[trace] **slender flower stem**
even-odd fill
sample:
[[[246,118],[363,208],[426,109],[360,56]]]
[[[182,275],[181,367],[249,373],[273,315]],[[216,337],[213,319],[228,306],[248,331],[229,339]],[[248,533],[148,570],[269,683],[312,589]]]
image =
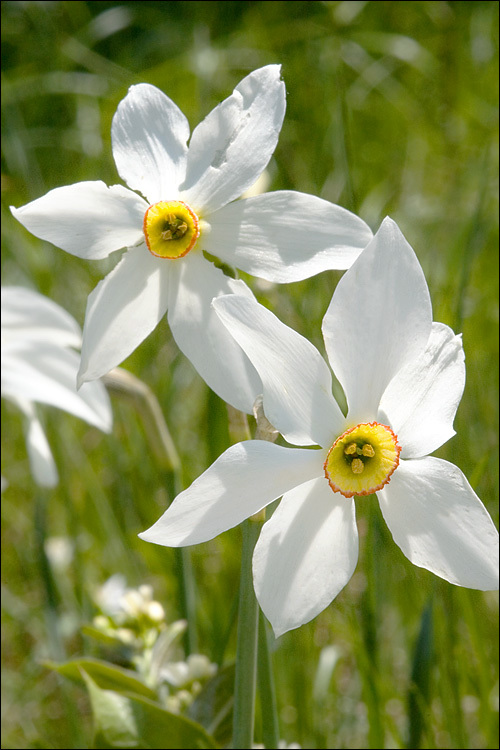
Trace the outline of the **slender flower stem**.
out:
[[[258,671],[257,675],[262,717],[262,742],[266,748],[277,748],[279,743],[279,727],[277,711],[277,705],[269,644],[269,637],[266,620],[261,610],[260,612],[259,621],[258,660]]]
[[[239,616],[238,623],[234,704],[232,749],[237,750],[244,750],[252,747],[254,723],[256,682],[259,609],[253,588],[252,563],[253,550],[260,532],[261,524],[253,519],[249,519],[242,524],[242,555],[240,585]]]
[[[161,408],[152,390],[142,381],[122,368],[115,368],[102,379],[109,391],[133,406],[141,416],[146,437],[160,469],[172,473],[174,494],[179,494],[183,488],[181,462]],[[187,655],[197,651],[196,615],[196,597],[190,550],[186,548],[177,548],[175,552],[177,573],[179,585],[179,605],[181,616],[188,622],[185,637],[185,647]]]
[[[264,618],[258,606],[253,585],[252,563],[253,553],[265,516],[265,509],[243,523],[242,530],[243,535],[237,644],[233,726],[233,749],[238,750],[252,747],[253,738],[257,671],[257,653],[259,657],[259,684],[261,701],[266,704],[263,715],[265,725],[264,732],[267,747],[278,747],[279,736],[274,691]],[[262,397],[258,397],[254,405],[254,414],[256,421],[255,439],[275,441],[278,433],[264,415]],[[230,436],[234,438],[244,439],[249,437],[247,417],[228,406]]]

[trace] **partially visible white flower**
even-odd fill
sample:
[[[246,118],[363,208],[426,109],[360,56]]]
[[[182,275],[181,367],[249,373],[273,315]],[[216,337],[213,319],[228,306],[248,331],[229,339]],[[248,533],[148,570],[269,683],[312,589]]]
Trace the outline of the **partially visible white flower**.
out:
[[[217,670],[217,665],[210,662],[209,658],[202,654],[190,654],[185,661],[170,662],[165,664],[160,671],[161,678],[165,680],[171,685],[179,689],[190,687],[192,683],[206,680],[214,675]]]
[[[118,624],[137,622],[145,618],[152,624],[161,625],[165,620],[165,612],[161,604],[153,598],[153,587],[145,583],[137,588],[128,588],[125,577],[118,573],[112,576],[94,592],[94,599],[101,611],[110,617]]]
[[[373,240],[339,282],[323,320],[323,333],[329,362],[343,388],[349,409],[345,417],[332,395],[331,371],[315,347],[256,301],[231,295],[212,302],[223,322],[247,354],[262,378],[264,414],[295,449],[260,440],[249,440],[231,447],[186,490],[179,494],[161,518],[139,537],[168,547],[201,543],[232,527],[282,496],[279,506],[263,527],[252,558],[256,595],[277,636],[312,619],[332,601],[351,578],[358,561],[358,539],[354,499],[376,493],[385,520],[397,545],[411,562],[456,585],[483,590],[498,589],[498,534],[489,514],[458,466],[429,455],[454,435],[453,422],[466,380],[462,341],[448,326],[433,322],[428,286],[415,254],[394,222],[386,218]]]
[[[112,413],[108,395],[101,382],[89,383],[76,392],[76,377],[80,363],[79,354],[73,349],[81,346],[81,334],[78,324],[69,314],[54,302],[33,290],[14,286],[1,288],[1,390],[2,396],[16,404],[26,417],[26,444],[32,472],[36,482],[42,486],[53,487],[58,483],[58,473],[44,432],[37,415],[36,402],[55,406],[77,416],[104,431],[110,432],[112,424]]]
[[[112,125],[112,147],[117,170],[129,189],[119,185],[108,187],[101,181],[79,183],[55,189],[21,208],[10,207],[13,215],[33,234],[79,257],[95,260],[127,247],[119,263],[88,297],[79,383],[99,378],[124,360],[150,334],[165,314],[178,346],[214,391],[236,408],[250,413],[262,386],[256,370],[211,308],[212,298],[233,292],[251,298],[252,293],[243,281],[228,277],[206,257],[205,252],[236,268],[268,281],[283,283],[307,278],[326,269],[347,269],[373,236],[368,226],[351,212],[317,197],[293,191],[279,191],[238,200],[260,177],[275,150],[285,113],[285,90],[278,65],[268,65],[249,74],[194,130],[187,147],[190,131],[188,121],[172,100],[154,86],[145,83],[132,86],[115,113]]]

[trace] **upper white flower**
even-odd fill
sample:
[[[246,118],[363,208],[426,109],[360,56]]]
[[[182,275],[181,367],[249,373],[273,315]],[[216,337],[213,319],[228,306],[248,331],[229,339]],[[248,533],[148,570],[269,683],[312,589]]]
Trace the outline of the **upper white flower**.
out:
[[[329,362],[344,390],[349,412],[344,416],[332,395],[331,371],[314,346],[253,300],[233,295],[214,300],[214,307],[229,330],[247,354],[262,378],[264,412],[288,442],[321,449],[284,447],[255,439],[232,446],[182,494],[150,529],[139,535],[145,540],[173,547],[200,543],[243,521],[282,495],[281,503],[262,529],[253,557],[254,584],[259,602],[278,635],[309,621],[328,605],[351,578],[358,560],[358,538],[353,497],[376,492],[384,518],[396,542],[409,560],[454,584],[484,590],[498,588],[498,534],[488,513],[456,465],[428,455],[454,435],[453,422],[466,380],[462,341],[448,326],[432,322],[431,302],[423,272],[414,253],[395,223],[386,218],[372,241],[339,282],[323,321],[323,334]]]
[[[107,187],[103,182],[83,182],[57,189],[18,209],[11,207],[12,213],[29,231],[77,256],[89,259],[103,258],[120,248],[128,247],[120,262],[89,296],[84,329],[79,382],[96,379],[123,361],[148,336],[166,312],[176,342],[211,388],[235,407],[251,413],[253,401],[262,388],[258,374],[211,309],[212,298],[229,292],[252,296],[244,281],[231,279],[204,256],[204,251],[241,270],[274,282],[288,282],[306,278],[328,268],[347,269],[373,236],[366,224],[348,211],[316,197],[292,191],[280,191],[233,202],[259,178],[274,152],[285,113],[285,89],[278,65],[269,65],[251,73],[194,129],[188,148],[189,126],[185,116],[167,96],[150,84],[133,85],[119,105],[112,124],[112,150],[119,174],[131,190],[118,185]]]
[[[35,402],[50,404],[77,416],[108,433],[112,428],[112,413],[108,395],[101,382],[89,383],[76,392],[76,376],[80,362],[79,354],[72,349],[81,346],[81,332],[76,320],[57,304],[33,290],[14,286],[1,288],[1,390],[2,396],[15,403],[23,412],[27,419],[26,442],[32,471],[37,484],[50,487],[57,485],[58,474],[49,446],[36,412]]]

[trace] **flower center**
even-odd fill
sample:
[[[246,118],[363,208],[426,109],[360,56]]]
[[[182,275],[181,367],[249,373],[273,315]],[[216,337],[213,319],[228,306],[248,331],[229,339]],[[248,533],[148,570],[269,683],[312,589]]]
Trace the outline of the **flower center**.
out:
[[[396,436],[390,427],[374,422],[360,424],[346,431],[334,442],[329,451],[324,465],[325,475],[333,491],[342,493],[346,498],[356,495],[367,495],[383,488],[389,481],[399,462],[400,447]]]
[[[151,253],[157,257],[168,259],[175,259],[183,257],[192,249],[200,235],[198,216],[191,210],[189,206],[181,201],[163,201],[151,205],[147,210],[144,217],[143,228],[147,246]]]

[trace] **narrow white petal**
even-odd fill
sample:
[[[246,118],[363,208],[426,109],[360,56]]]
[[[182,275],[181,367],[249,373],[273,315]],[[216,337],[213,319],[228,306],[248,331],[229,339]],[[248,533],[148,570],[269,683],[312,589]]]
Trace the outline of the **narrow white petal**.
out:
[[[239,296],[253,296],[243,281],[229,278],[198,252],[191,252],[175,267],[171,277],[171,286],[168,318],[172,333],[179,347],[211,389],[224,400],[240,410],[251,414],[256,396],[262,393],[262,383],[253,365],[226,329],[211,306],[213,298],[220,295],[235,293]]]
[[[26,343],[20,341],[17,346],[10,347],[6,353],[2,352],[2,395],[13,398],[22,398],[51,405],[64,410],[107,432],[111,431],[112,415],[108,394],[102,382],[88,383],[77,392],[76,386],[80,357],[76,352],[51,343],[30,341]]]
[[[454,435],[453,422],[463,392],[465,381],[465,367],[463,347],[460,335],[456,336],[448,326],[434,322],[426,350],[416,359],[404,366],[391,381],[381,400],[379,416],[380,421],[384,421],[384,414],[398,436],[403,458],[416,458],[430,454]]]
[[[129,190],[119,185],[108,187],[101,181],[83,182],[51,190],[44,196],[17,209],[11,206],[11,211],[15,218],[33,234],[76,256],[87,259],[100,259],[108,256],[111,252],[135,244],[143,236],[142,227],[145,212],[148,206],[142,198]]]
[[[177,199],[179,185],[184,178],[187,149],[186,145],[190,131],[187,119],[174,102],[159,89],[149,84],[139,84],[130,87],[128,94],[119,104],[112,123],[112,142],[113,154],[118,172],[122,178],[132,189],[140,191],[152,204],[161,200]]]
[[[55,487],[58,483],[58,472],[46,437],[33,405],[27,399],[21,398],[15,401],[26,416],[25,438],[29,461],[31,470],[36,483],[43,487]]]
[[[284,116],[286,104],[284,83],[280,79],[280,65],[269,65],[253,72],[241,81],[230,96],[222,102],[197,126],[192,135],[188,151],[186,180],[182,186],[183,198],[204,216],[238,197],[253,184],[265,168],[276,147]]]
[[[321,463],[318,459],[318,452],[313,450],[285,448],[266,441],[250,440],[232,446],[224,453],[187,489],[179,494],[168,509],[152,527],[139,535],[143,540],[166,546],[183,546],[196,544],[209,540],[246,519],[292,488],[322,473]]]
[[[378,493],[381,510],[395,541],[409,560],[414,564],[430,571],[453,584],[481,590],[498,589],[498,533],[489,514],[461,471],[452,463],[433,457],[427,457],[408,461],[402,461],[386,487]]]
[[[254,585],[260,606],[273,627],[276,637],[309,621],[327,607],[349,581],[356,567],[358,556],[358,536],[355,515],[355,506],[353,501],[331,491],[325,477],[312,480],[286,493],[269,521],[264,525],[254,551],[253,563]]]
[[[96,379],[105,374],[131,354],[156,326],[166,312],[168,303],[168,277],[171,261],[154,258],[143,245],[126,252],[116,267],[101,281],[88,298],[83,337],[79,383]]]
[[[396,224],[386,217],[377,233],[355,263],[340,280],[323,321],[323,332],[330,363],[345,392],[349,409],[348,417],[351,422],[368,421],[376,418],[381,396],[396,373],[408,362],[422,354],[431,333],[432,311],[427,283],[417,258]]]
[[[345,209],[314,196],[292,191],[278,191],[231,203],[210,216],[211,231],[203,239],[205,249],[247,273],[275,282],[290,282],[307,278],[327,269],[344,269],[349,268],[372,238],[372,232],[362,220]]]
[[[299,445],[317,444],[326,447],[341,432],[345,419],[332,395],[332,384],[330,370],[317,350],[309,341],[280,321],[267,309],[252,299],[232,295],[214,300],[213,306],[225,326],[246,353],[260,375],[264,388],[264,411],[268,419],[289,442]]]
[[[81,330],[77,323],[71,315],[52,300],[31,289],[15,286],[3,287],[1,291],[2,347],[5,340],[24,341],[32,340],[36,342],[44,341],[64,346],[81,347]]]

